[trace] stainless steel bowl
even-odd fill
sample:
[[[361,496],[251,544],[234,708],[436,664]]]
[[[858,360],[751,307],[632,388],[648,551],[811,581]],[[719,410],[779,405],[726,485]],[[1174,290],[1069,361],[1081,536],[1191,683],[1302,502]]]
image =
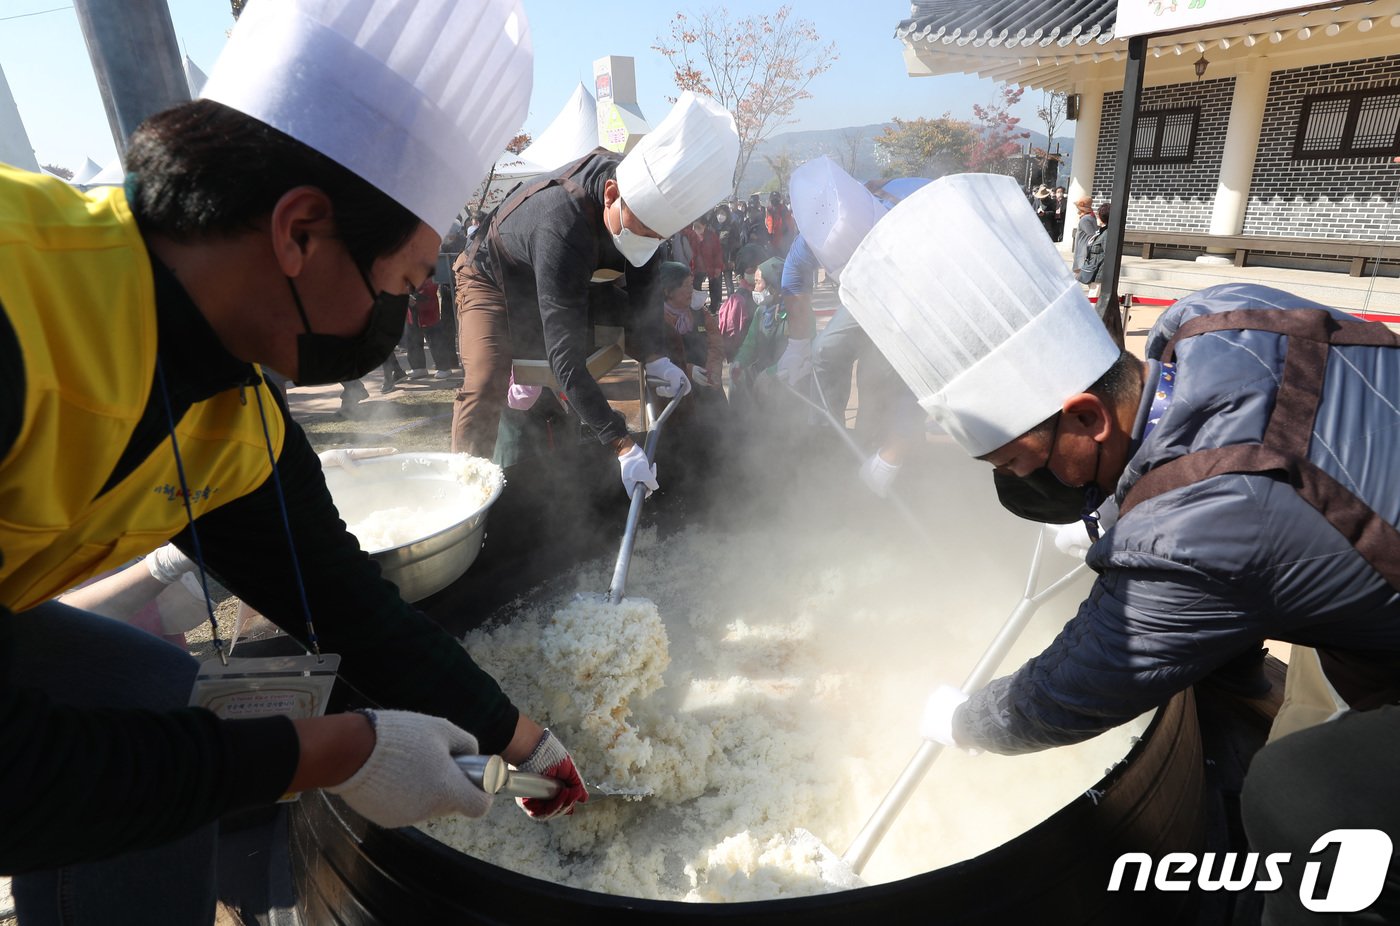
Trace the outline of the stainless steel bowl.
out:
[[[434,508],[454,504],[453,487],[458,484],[449,464],[460,455],[422,452],[393,454],[358,461],[348,467],[326,467],[326,481],[342,518],[351,525],[386,507]],[[484,503],[455,513],[453,523],[395,547],[367,550],[388,579],[396,584],[405,600],[415,602],[442,590],[464,574],[477,557],[483,541],[488,511],[499,497],[504,485],[500,483]]]

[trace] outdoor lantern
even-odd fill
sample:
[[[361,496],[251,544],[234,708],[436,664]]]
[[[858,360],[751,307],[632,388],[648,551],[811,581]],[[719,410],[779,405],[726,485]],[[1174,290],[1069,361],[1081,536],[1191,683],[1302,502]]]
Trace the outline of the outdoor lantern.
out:
[[[1195,63],[1194,67],[1197,78],[1202,79],[1209,64],[1209,62],[1203,54]]]

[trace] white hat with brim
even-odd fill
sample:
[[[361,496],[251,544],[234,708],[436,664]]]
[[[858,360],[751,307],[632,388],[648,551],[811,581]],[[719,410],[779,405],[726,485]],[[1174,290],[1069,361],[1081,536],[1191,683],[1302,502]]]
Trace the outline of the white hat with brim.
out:
[[[622,201],[644,224],[663,239],[676,234],[730,193],[739,152],[739,140],[733,116],[711,98],[686,91],[659,125],[640,140],[618,165],[615,177]]]
[[[1065,399],[1090,387],[1121,354],[1012,177],[961,173],[937,180],[897,205],[861,242],[841,275],[841,300],[930,414],[972,456],[982,456],[1019,437],[1059,411]]]
[[[525,118],[532,85],[532,49],[527,20],[518,0],[253,0],[246,6],[201,95],[249,115],[341,164],[404,206],[441,236]]]
[[[789,183],[793,215],[798,231],[824,268],[831,273],[839,273],[861,241],[886,211],[885,207],[859,182],[828,157],[821,156],[794,170]]]

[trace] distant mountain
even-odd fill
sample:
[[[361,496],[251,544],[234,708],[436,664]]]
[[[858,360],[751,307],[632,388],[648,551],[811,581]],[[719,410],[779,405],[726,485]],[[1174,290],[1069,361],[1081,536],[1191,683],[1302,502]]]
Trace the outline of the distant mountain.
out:
[[[881,171],[875,157],[874,142],[891,123],[879,123],[837,129],[796,131],[781,133],[760,143],[755,150],[739,185],[741,196],[762,189],[773,179],[773,171],[764,156],[775,158],[785,152],[798,165],[824,154],[848,170],[854,153],[854,169],[851,174],[861,180],[879,176]],[[1072,135],[1057,133],[1055,141],[1064,153],[1064,165],[1068,165],[1073,142]],[[1032,146],[1045,148],[1046,136],[1023,123],[1019,128],[1030,133],[1029,142]],[[1062,169],[1062,182],[1068,176],[1067,169]]]

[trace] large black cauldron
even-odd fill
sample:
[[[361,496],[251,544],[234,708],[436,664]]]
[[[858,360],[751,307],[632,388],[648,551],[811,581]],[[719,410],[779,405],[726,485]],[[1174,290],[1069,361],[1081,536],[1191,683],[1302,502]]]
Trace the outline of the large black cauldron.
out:
[[[1106,892],[1114,860],[1124,852],[1201,851],[1207,844],[1207,821],[1202,751],[1193,695],[1186,691],[1163,707],[1130,753],[1087,793],[1030,830],[977,858],[895,882],[829,895],[736,904],[696,904],[650,901],[579,890],[520,875],[452,849],[413,829],[386,830],[370,825],[334,798],[318,792],[305,795],[292,811],[291,852],[301,914],[307,926],[428,923],[543,924],[713,922],[736,924],[850,924],[853,919],[949,924],[1173,924],[1194,922],[1198,894]],[[588,557],[614,553],[623,507],[614,464],[584,445],[563,444],[551,458],[526,461],[508,472],[508,489],[493,511],[484,552],[467,577],[422,605],[457,634],[472,628],[498,606]],[[700,517],[719,486],[728,494],[744,480],[724,479],[717,469],[685,472],[685,461],[703,458],[681,445],[661,461],[670,491],[649,504],[648,515],[661,521]],[[784,491],[812,492],[830,507],[831,486],[808,463],[797,480],[787,474]],[[849,461],[845,449],[833,443],[799,453],[787,446],[788,459]],[[852,466],[837,465],[832,480],[849,482]],[[832,517],[868,516],[870,512],[844,510]],[[756,498],[741,502],[751,508],[763,504]],[[574,516],[558,516],[567,503]]]

